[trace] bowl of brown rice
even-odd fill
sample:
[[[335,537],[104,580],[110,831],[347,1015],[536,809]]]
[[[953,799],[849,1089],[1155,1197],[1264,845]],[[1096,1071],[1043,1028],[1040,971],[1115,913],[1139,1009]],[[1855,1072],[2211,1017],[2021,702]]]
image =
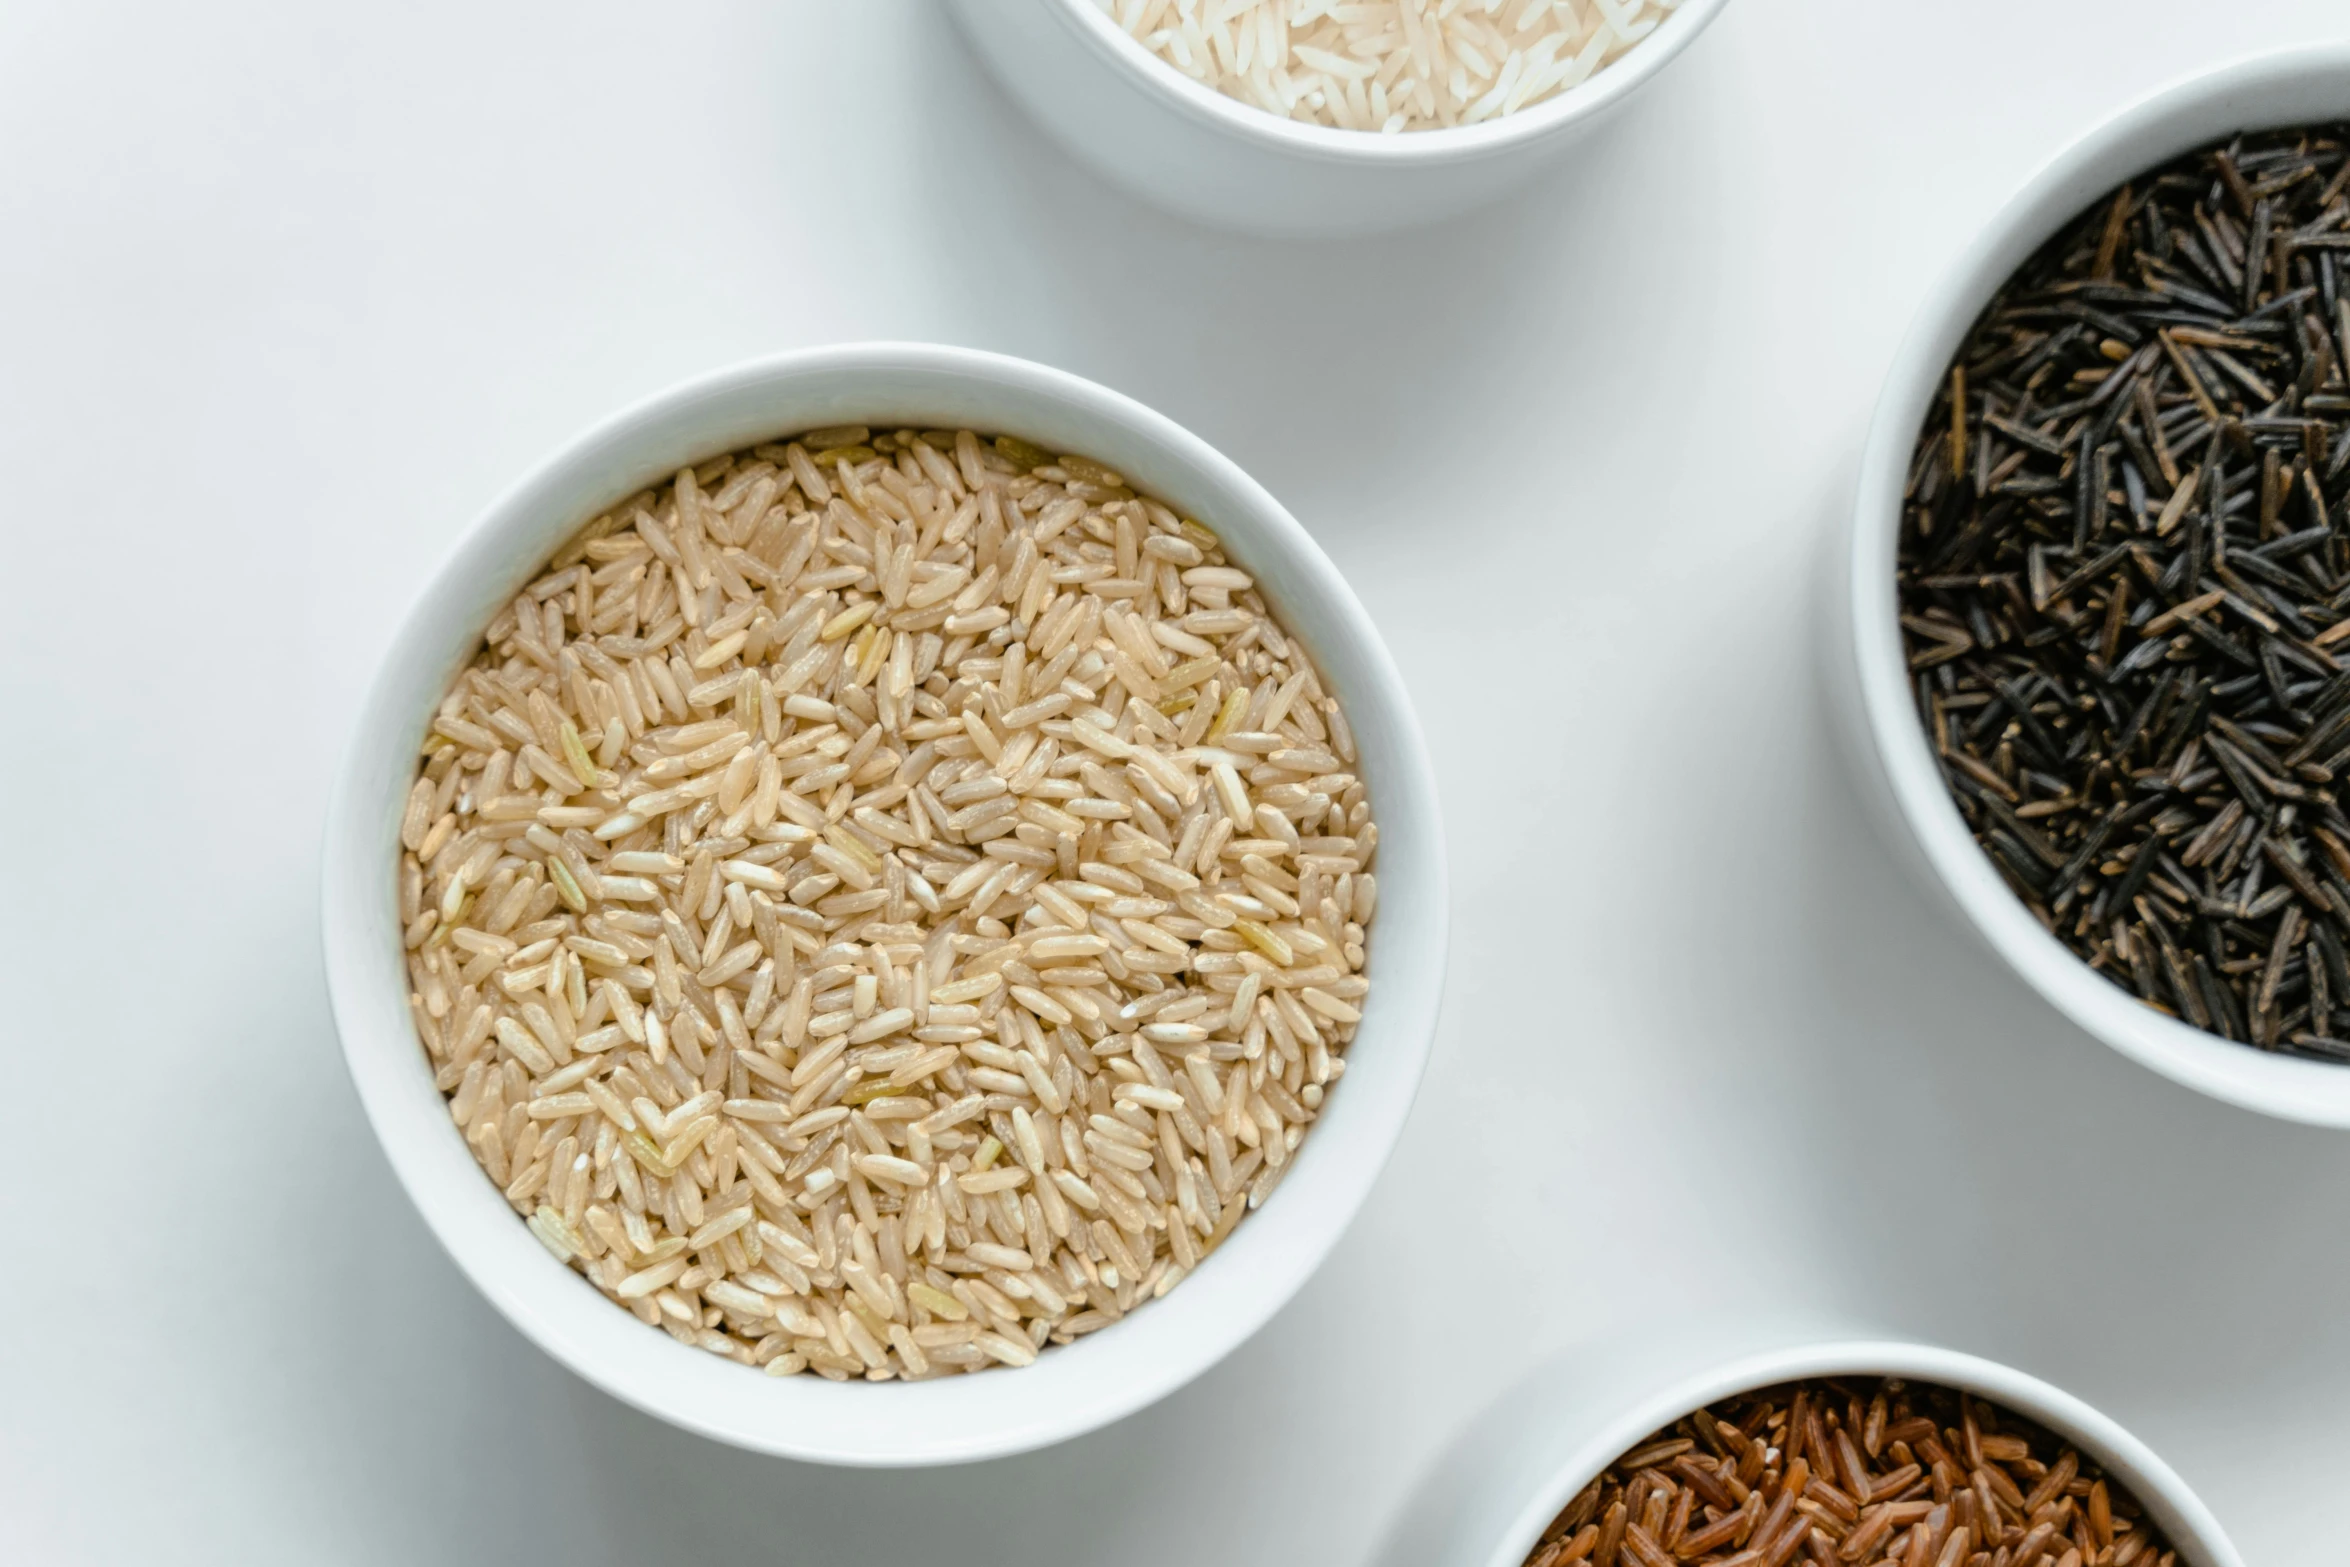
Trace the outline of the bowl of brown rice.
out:
[[[525,1335],[603,1390],[675,1424],[743,1447],[809,1460],[886,1467],[972,1460],[1060,1441],[1138,1409],[1209,1367],[1278,1310],[1337,1241],[1401,1130],[1431,1040],[1446,943],[1445,875],[1431,770],[1400,678],[1360,604],[1304,529],[1230,462],[1170,421],[1093,383],[1003,356],[921,345],[858,345],[758,360],[661,394],[574,441],[494,505],[439,573],[395,639],[362,711],[328,819],[323,896],[328,981],[348,1067],[394,1171],[458,1266]]]
[[[975,50],[1026,111],[1083,163],[1139,196],[1209,223],[1269,234],[1331,235],[1391,229],[1451,217],[1496,199],[1575,144],[1682,51],[1719,14],[1725,0],[1391,0],[1343,6],[1277,0],[953,0],[953,8]]]
[[[2130,1432],[2074,1395],[2016,1368],[1937,1345],[1794,1318],[1753,1322],[1663,1322],[1593,1342],[1538,1366],[1472,1423],[1400,1509],[1377,1560],[1385,1567],[1791,1567],[2093,1567],[2240,1567],[2241,1557],[2216,1518],[2177,1472]]]

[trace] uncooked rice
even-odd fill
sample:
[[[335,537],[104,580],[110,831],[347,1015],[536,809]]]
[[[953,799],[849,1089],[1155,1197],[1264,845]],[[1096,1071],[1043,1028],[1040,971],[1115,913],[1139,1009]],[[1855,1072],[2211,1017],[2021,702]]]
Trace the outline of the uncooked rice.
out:
[[[1670,16],[1681,0],[1095,0],[1106,13],[1160,58],[1207,86],[1276,115],[1342,129],[1394,133],[1474,124],[1507,114],[1571,89],[1619,58]]]
[[[2130,1493],[2073,1443],[2011,1412],[1952,1388],[1900,1378],[1814,1378],[1728,1397],[1650,1434],[1588,1483],[1544,1530],[1522,1567],[2178,1567],[2178,1555]]]
[[[773,1374],[915,1379],[1031,1360],[1168,1292],[1274,1189],[1338,1076],[1361,1013],[1376,838],[1345,715],[1216,538],[1091,462],[969,432],[827,430],[701,463],[594,520],[496,620],[432,720],[402,824],[401,906],[417,1027],[453,1117],[482,1166],[546,1247],[648,1325]]]

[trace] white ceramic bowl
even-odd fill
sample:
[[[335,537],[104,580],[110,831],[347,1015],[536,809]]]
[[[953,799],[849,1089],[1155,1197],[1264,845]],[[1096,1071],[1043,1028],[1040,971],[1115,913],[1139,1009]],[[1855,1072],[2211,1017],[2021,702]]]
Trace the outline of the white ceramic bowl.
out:
[[[1520,1567],[1545,1528],[1592,1478],[1645,1437],[1696,1409],[1741,1392],[1814,1376],[1898,1376],[1972,1392],[2071,1441],[2141,1503],[2188,1567],[2241,1567],[2241,1558],[2213,1515],[2172,1469],[2125,1429],[2074,1396],[2012,1367],[1940,1347],[1817,1322],[1758,1325],[1672,1323],[1591,1345],[1542,1365],[1471,1423],[1403,1506],[1377,1559],[1381,1567]]]
[[[969,39],[1014,97],[1079,160],[1141,197],[1211,223],[1269,234],[1333,235],[1391,229],[1456,215],[1498,197],[1578,139],[1680,53],[1722,8],[1726,0],[1683,0],[1675,14],[1616,61],[1571,90],[1513,114],[1464,128],[1386,135],[1316,126],[1279,117],[1197,83],[1144,48],[1090,0],[951,0]]]
[[[2008,888],[1974,840],[1944,784],[1911,695],[1898,620],[1895,567],[1902,491],[1921,423],[1968,328],[2002,282],[2049,236],[2126,178],[2237,131],[2350,117],[2350,46],[2326,46],[2262,56],[2211,71],[2152,95],[2113,117],[2048,163],[2024,185],[1927,295],[1887,375],[1864,449],[1847,542],[1828,675],[1863,784],[1903,857],[2024,980],[2085,1030],[2152,1069],[2214,1097],[2283,1118],[2328,1125],[2350,1125],[2350,1068],[2279,1055],[2224,1040],[2153,1010],[2094,972],[2047,932]]]
[[[1312,538],[1270,495],[1197,437],[1127,398],[1062,372],[987,353],[920,345],[861,345],[782,355],[692,381],[617,415],[564,448],[489,509],[434,580],[397,635],[362,709],[328,817],[323,856],[323,937],[332,1003],[348,1066],[375,1132],[408,1194],[462,1271],[527,1338],[607,1392],[672,1423],[743,1447],[809,1460],[884,1467],[951,1462],[1024,1451],[1098,1427],[1157,1399],[1208,1368],[1266,1322],[1320,1263],[1356,1211],[1397,1137],[1421,1076],[1434,1025],[1446,949],[1446,876],[1432,772],[1402,681],[1363,608]],[[676,468],[785,432],[849,422],[885,427],[972,427],[1099,459],[1217,532],[1307,648],[1351,717],[1381,834],[1381,909],[1369,932],[1372,987],[1347,1069],[1281,1187],[1190,1278],[1115,1326],[1043,1355],[1034,1366],[915,1384],[835,1384],[811,1377],[773,1379],[676,1342],[634,1320],[542,1249],[473,1160],[434,1085],[408,1017],[395,879],[397,823],[418,744],[437,701],[495,612],[583,522]]]

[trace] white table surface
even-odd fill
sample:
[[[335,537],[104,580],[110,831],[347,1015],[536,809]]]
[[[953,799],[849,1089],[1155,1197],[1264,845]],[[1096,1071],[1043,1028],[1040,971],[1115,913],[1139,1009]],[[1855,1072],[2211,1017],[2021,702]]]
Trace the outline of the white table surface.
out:
[[[1270,244],[1189,228],[1108,190],[1039,138],[923,0],[640,6],[93,5],[17,0],[0,7],[0,712],[0,972],[8,1111],[0,1165],[0,1557],[13,1562],[1360,1562],[1400,1493],[1521,1362],[1650,1312],[1813,1302],[1849,1308],[2049,1376],[2131,1425],[2202,1491],[2255,1565],[2337,1560],[2350,1433],[2350,1139],[2225,1109],[2146,1073],[2066,1025],[1942,922],[1863,827],[1814,693],[1812,568],[1887,357],[1928,277],[2041,159],[2120,103],[2206,61],[2344,30],[2340,0],[1741,0],[1599,140],[1511,204],[1446,230],[1331,245]],[[1263,479],[1322,539],[1381,623],[1422,708],[1448,809],[1457,907],[1449,1003],[1417,1113],[1362,1218],[1299,1299],[1229,1362],[1156,1408],[1059,1450],[948,1472],[849,1473],[770,1462],[680,1434],[596,1394],[530,1347],[463,1283],[394,1186],[339,1064],[316,956],[315,839],[348,708],[425,574],[490,497],[585,422],[687,374],[768,349],[872,336],[942,339],[1020,353],[1101,379],[1186,422]]]

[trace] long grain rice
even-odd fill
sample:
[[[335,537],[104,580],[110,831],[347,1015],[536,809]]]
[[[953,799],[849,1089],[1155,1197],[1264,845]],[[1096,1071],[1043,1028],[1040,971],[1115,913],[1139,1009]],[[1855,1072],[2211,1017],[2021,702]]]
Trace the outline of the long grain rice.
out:
[[[1336,1080],[1362,1012],[1377,837],[1342,711],[1216,538],[1094,463],[968,432],[827,430],[701,463],[596,519],[498,616],[431,722],[401,822],[401,906],[417,1029],[467,1145],[543,1245],[649,1326],[771,1373],[890,1380],[1024,1364],[1172,1289],[1275,1187]]]
[[[1096,0],[1104,12],[1159,57],[1207,87],[1277,115],[1341,129],[1393,133],[1468,125],[1503,116],[1568,90],[1620,58],[1671,16],[1681,0]]]

